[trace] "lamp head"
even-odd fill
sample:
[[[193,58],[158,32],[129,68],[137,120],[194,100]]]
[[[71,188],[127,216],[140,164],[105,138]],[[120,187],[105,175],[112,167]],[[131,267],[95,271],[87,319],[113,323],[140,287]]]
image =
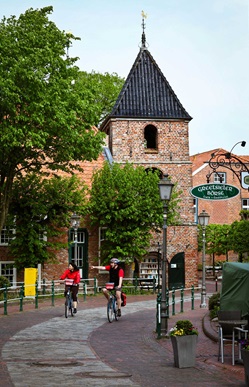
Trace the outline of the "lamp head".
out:
[[[205,210],[201,210],[203,211],[198,215],[198,222],[202,227],[206,227],[208,224],[210,216]]]
[[[164,175],[163,179],[160,180],[158,184],[159,189],[160,197],[162,201],[169,201],[171,197],[173,186],[174,188],[174,185],[168,177],[168,175]]]
[[[80,225],[80,216],[75,213],[71,216],[70,222],[71,220],[71,227],[75,229],[77,229]]]

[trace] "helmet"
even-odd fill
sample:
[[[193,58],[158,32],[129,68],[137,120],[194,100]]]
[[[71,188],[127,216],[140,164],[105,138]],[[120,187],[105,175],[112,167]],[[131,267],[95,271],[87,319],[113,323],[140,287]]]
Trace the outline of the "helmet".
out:
[[[119,259],[115,258],[112,258],[110,261],[110,263],[119,264],[120,263]]]

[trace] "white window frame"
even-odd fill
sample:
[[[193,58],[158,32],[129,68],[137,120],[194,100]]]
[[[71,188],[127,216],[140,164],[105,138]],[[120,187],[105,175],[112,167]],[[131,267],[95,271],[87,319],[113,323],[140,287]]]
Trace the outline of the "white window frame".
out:
[[[242,200],[241,204],[242,210],[249,210],[249,198],[242,198]],[[246,201],[247,203],[248,204],[243,204],[243,201]]]
[[[9,230],[8,231],[6,226],[4,226],[1,232],[0,239],[0,246],[8,246],[12,239],[14,239],[15,231],[17,231],[13,228],[9,228]]]
[[[14,261],[0,261],[0,273],[1,277],[2,275],[9,279],[8,276],[7,276],[3,273],[2,272],[2,266],[5,265],[12,265],[14,266]],[[15,267],[12,267],[13,273],[13,281],[9,281],[11,282],[11,286],[12,288],[16,287],[17,281],[16,283],[17,279],[17,269]]]
[[[213,174],[214,178],[214,179],[213,183],[218,184],[226,184],[226,172],[218,172]],[[222,182],[220,182],[220,177],[222,177]]]
[[[83,252],[84,246],[83,246],[86,242],[86,233],[84,229],[78,228],[77,231],[77,257],[76,262],[74,257],[73,261],[80,269],[81,277],[82,279],[82,273],[84,260],[84,256]],[[75,230],[72,228],[70,231],[69,236],[70,234],[70,242],[72,242],[75,250]]]

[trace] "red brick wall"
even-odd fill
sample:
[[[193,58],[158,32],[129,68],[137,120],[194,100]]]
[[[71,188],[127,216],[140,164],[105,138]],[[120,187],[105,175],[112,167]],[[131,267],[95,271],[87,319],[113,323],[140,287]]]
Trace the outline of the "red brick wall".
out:
[[[146,168],[157,168],[164,174],[168,174],[177,186],[178,190],[183,192],[180,195],[181,200],[180,207],[180,226],[176,227],[168,227],[168,257],[169,261],[178,252],[185,252],[186,286],[197,285],[197,228],[194,222],[193,203],[193,198],[189,192],[192,187],[192,163],[189,156],[188,122],[182,121],[131,120],[115,119],[110,121],[108,130],[110,145],[115,162],[124,163],[127,161],[136,164],[144,166]],[[156,127],[158,132],[158,145],[157,150],[152,152],[144,147],[144,128],[148,125],[152,125]],[[162,234],[152,239],[151,252],[157,252],[158,244],[162,244]]]
[[[160,169],[163,174],[169,174],[181,192],[180,217],[180,226],[174,227],[168,227],[168,258],[169,262],[177,252],[185,251],[186,286],[197,285],[197,228],[194,222],[193,205],[193,199],[188,191],[192,188],[192,165],[189,156],[188,122],[183,121],[179,122],[173,121],[169,122],[144,120],[114,120],[110,122],[110,130],[111,134],[110,138],[113,157],[115,162],[124,163],[128,161],[138,165],[142,165],[146,168],[152,167]],[[68,249],[62,249],[56,252],[57,262],[44,264],[42,271],[42,277],[48,280],[57,279],[68,265]],[[84,219],[81,223],[81,227],[86,228],[89,234],[88,255],[89,268],[98,262],[98,228],[91,228],[88,219]],[[151,152],[144,148],[144,129],[147,124],[154,125],[158,131],[158,150]],[[105,157],[101,154],[97,161],[80,163],[84,170],[84,173],[77,173],[84,183],[91,186],[91,179],[94,169],[102,167]],[[162,233],[155,238],[152,238],[152,242],[150,252],[157,252],[158,244],[162,244]],[[98,276],[100,283],[104,283],[107,277],[89,269],[89,279]],[[64,230],[64,241],[67,241],[68,235],[68,230]],[[2,248],[0,248],[1,255]]]
[[[239,213],[242,208],[242,199],[249,199],[249,194],[248,190],[241,188],[239,180],[232,171],[223,167],[218,167],[217,172],[226,172],[226,184],[236,186],[240,191],[239,195],[231,199],[215,201],[198,199],[198,214],[205,210],[210,215],[209,224],[230,224],[237,220],[241,220]],[[207,175],[213,170],[209,167],[208,162],[211,157],[211,154],[216,150],[210,150],[210,151],[198,154],[191,157],[191,161],[193,162],[193,187],[204,184],[207,184]],[[238,257],[234,252],[229,252],[229,261],[237,261]],[[206,255],[206,265],[213,265],[213,257]],[[227,257],[223,256],[216,256],[214,261],[225,261]],[[200,252],[199,255],[199,263],[201,263],[202,257]],[[249,160],[248,156],[243,156],[244,162],[248,159]],[[213,174],[209,182],[213,183]]]

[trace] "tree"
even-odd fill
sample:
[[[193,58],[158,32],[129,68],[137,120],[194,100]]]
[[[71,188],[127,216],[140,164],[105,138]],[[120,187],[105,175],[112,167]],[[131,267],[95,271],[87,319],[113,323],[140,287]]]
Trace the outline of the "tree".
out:
[[[88,104],[87,108],[89,112],[93,113],[97,116],[93,124],[97,126],[100,122],[104,120],[111,111],[117,99],[119,93],[124,83],[124,79],[119,77],[116,73],[112,74],[106,73],[104,74],[93,72],[89,73],[85,72],[80,73],[77,83],[75,85],[78,89],[79,94],[86,104]]]
[[[241,220],[240,222],[236,221],[232,223],[229,235],[230,240],[231,240],[232,249],[238,253],[239,255],[239,261],[244,261],[242,260],[248,261],[249,243],[249,224],[248,220]]]
[[[70,161],[93,160],[97,158],[102,149],[104,134],[92,128],[96,121],[96,116],[93,105],[90,110],[88,105],[82,98],[77,86],[80,78],[80,73],[75,64],[77,58],[71,58],[67,55],[67,48],[76,37],[59,30],[53,22],[47,16],[53,12],[53,7],[46,7],[39,10],[29,9],[17,19],[15,16],[1,20],[0,27],[0,122],[1,127],[0,150],[0,231],[5,223],[13,193],[13,183],[15,179],[21,178],[27,173],[41,174],[47,168],[54,171],[78,168]]]
[[[152,232],[159,232],[162,226],[163,220],[163,210],[158,188],[159,176],[151,171],[147,171],[141,166],[135,167],[127,162],[124,166],[117,163],[110,165],[106,163],[102,169],[95,172],[93,178],[90,199],[89,211],[92,224],[101,227],[106,227],[105,239],[101,246],[101,256],[104,261],[113,256],[118,256],[128,261],[135,257],[139,259],[148,252],[146,250],[152,237]],[[170,224],[177,221],[178,193],[175,191],[169,204],[168,217],[167,223]]]
[[[9,224],[14,225],[15,231],[15,236],[10,245],[10,251],[11,255],[15,260],[15,266],[19,269],[26,267],[35,267],[39,263],[43,263],[54,259],[56,250],[63,247],[67,247],[67,243],[65,244],[61,243],[60,237],[65,230],[63,228],[68,228],[70,224],[69,219],[70,213],[74,212],[76,208],[78,213],[84,216],[86,209],[86,200],[85,195],[86,189],[78,179],[74,176],[65,178],[57,177],[41,180],[40,177],[34,174],[29,174],[21,181],[15,180],[13,190],[13,199],[10,207]],[[22,191],[22,195],[18,194]]]
[[[229,236],[228,238],[229,233],[230,225],[210,224],[206,228],[206,253],[212,255],[213,265],[213,275],[215,275],[215,255],[226,255],[226,260],[228,260],[228,252],[231,248],[229,241]],[[203,247],[202,244],[202,229],[199,225],[198,246],[198,250],[201,251]]]

